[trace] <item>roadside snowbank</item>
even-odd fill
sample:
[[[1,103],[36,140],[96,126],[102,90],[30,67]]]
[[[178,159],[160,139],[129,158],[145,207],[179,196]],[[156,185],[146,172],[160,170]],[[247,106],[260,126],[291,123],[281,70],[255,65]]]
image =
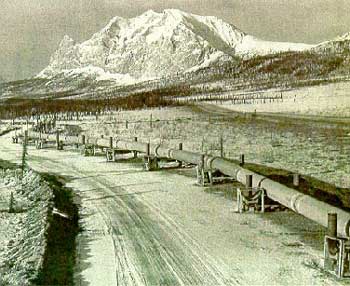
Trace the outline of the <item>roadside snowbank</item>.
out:
[[[18,285],[22,286],[29,285],[31,280],[35,279],[41,267],[46,246],[46,232],[49,226],[49,217],[53,207],[53,194],[51,189],[41,180],[40,176],[32,171],[26,171],[22,179],[18,175],[18,171],[8,170],[0,174],[0,183],[5,193],[11,194],[13,191],[14,199],[14,213],[0,213],[0,221],[4,235],[0,234],[1,243],[0,252],[0,285]]]

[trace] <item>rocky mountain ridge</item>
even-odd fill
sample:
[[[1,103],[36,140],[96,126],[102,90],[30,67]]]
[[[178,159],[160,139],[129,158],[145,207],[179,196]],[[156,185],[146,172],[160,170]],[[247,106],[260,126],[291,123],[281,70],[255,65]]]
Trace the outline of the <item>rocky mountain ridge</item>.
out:
[[[95,78],[105,78],[104,71],[109,79],[123,80],[151,78],[157,78],[167,75],[175,74],[198,69],[220,62],[231,61],[279,52],[292,51],[302,51],[312,48],[312,45],[263,41],[246,34],[233,25],[215,17],[200,16],[173,9],[168,9],[159,14],[151,10],[135,18],[129,19],[118,17],[113,18],[104,29],[94,34],[89,40],[82,43],[77,43],[68,36],[64,37],[57,50],[52,56],[49,65],[37,77],[51,77],[61,73],[72,73],[72,69],[82,73],[90,72]]]

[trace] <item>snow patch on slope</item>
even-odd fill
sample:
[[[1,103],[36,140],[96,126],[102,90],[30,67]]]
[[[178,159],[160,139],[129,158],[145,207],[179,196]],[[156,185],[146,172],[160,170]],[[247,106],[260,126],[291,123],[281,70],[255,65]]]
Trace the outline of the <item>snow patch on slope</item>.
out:
[[[264,41],[248,35],[243,40],[241,44],[237,46],[236,51],[237,55],[242,56],[250,57],[253,55],[266,55],[280,52],[297,51],[304,51],[309,49],[314,46],[306,44],[298,43],[278,42]]]
[[[45,69],[35,77],[40,78],[44,78],[51,79],[52,75],[59,76],[75,78],[76,77],[87,77],[93,80],[100,81],[113,81],[121,85],[128,85],[147,80],[150,80],[150,78],[139,78],[137,79],[127,74],[111,73],[99,67],[91,66],[92,65],[84,67],[80,67],[73,69],[64,69],[57,73],[51,69]]]

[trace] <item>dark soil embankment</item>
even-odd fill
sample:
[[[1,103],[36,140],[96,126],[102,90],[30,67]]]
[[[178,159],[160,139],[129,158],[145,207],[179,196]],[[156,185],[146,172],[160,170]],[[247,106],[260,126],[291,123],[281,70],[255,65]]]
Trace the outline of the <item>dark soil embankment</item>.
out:
[[[53,192],[54,196],[54,207],[62,214],[67,215],[68,218],[55,213],[51,213],[48,232],[46,234],[47,246],[45,250],[42,268],[38,274],[37,278],[33,282],[34,285],[73,285],[73,273],[76,257],[76,237],[80,229],[79,226],[79,219],[78,206],[73,201],[73,195],[72,190],[64,186],[62,178],[49,174],[40,174],[42,178],[49,186]],[[0,159],[0,169],[18,169],[19,165]]]
[[[19,168],[19,166],[17,164],[9,162],[10,161],[7,161],[0,159],[0,169],[11,169],[11,170]]]
[[[78,206],[73,201],[73,194],[71,189],[65,187],[62,182],[62,178],[49,174],[41,174],[44,180],[48,183],[54,194],[54,206],[60,213],[66,215],[67,218],[58,214],[52,214],[49,229],[47,235],[47,248],[44,255],[43,267],[37,278],[34,282],[37,285],[73,285],[74,272],[73,274],[76,258],[76,237],[80,229],[79,226],[79,221]]]

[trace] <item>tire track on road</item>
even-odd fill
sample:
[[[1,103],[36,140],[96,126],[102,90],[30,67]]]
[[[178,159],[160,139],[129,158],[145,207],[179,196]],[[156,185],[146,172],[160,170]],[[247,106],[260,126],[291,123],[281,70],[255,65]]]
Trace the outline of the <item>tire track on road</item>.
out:
[[[141,202],[134,196],[114,196],[126,190],[122,188],[108,185],[107,181],[97,178],[87,180],[85,174],[73,166],[59,161],[32,155],[33,160],[46,161],[44,163],[56,168],[59,164],[63,170],[69,170],[76,176],[84,177],[85,183],[94,188],[98,188],[100,193],[108,196],[104,201],[104,205],[100,205],[97,209],[104,218],[105,223],[111,231],[115,249],[115,255],[119,266],[116,272],[118,285],[219,285],[238,285],[239,278],[232,280],[225,279],[225,275],[218,268],[219,263],[213,259],[189,239],[189,235],[179,231],[179,226],[170,221],[168,217],[163,214],[158,216],[159,221],[153,221],[150,215],[161,212]]]

